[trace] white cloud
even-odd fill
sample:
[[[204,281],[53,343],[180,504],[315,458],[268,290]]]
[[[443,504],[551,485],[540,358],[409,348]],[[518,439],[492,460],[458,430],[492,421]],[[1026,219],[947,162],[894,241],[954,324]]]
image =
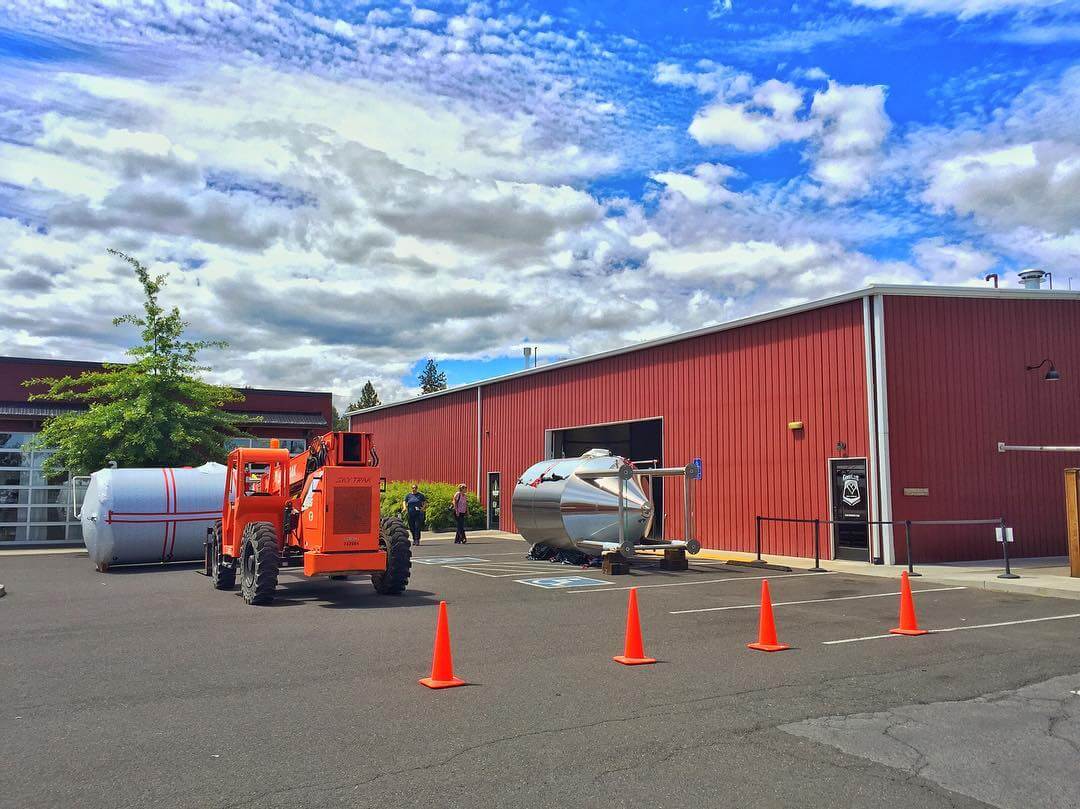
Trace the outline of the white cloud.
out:
[[[713,0],[708,12],[709,19],[717,19],[724,16],[733,10],[733,0]]]
[[[922,196],[940,211],[953,210],[963,215],[973,215],[996,227],[1038,227],[1057,234],[1066,234],[1080,225],[1080,149],[1076,144],[1051,141],[1036,141],[961,153],[935,162],[929,168],[930,181]]]
[[[984,285],[984,275],[991,271],[998,263],[997,257],[987,251],[976,248],[969,243],[947,243],[941,236],[918,241],[912,248],[913,261],[921,268],[923,275],[930,283],[948,285]]]
[[[690,174],[669,171],[651,174],[651,179],[662,184],[672,191],[677,193],[690,202],[696,204],[712,204],[733,201],[739,196],[724,187],[725,182],[737,173],[732,167],[722,164],[703,163],[696,166]]]
[[[815,94],[811,107],[811,117],[821,123],[811,175],[826,189],[826,194],[839,199],[865,192],[869,187],[871,177],[879,163],[881,149],[890,128],[890,122],[884,108],[885,90],[884,86],[842,85],[830,80],[827,90]]]
[[[877,9],[887,9],[909,14],[934,15],[949,15],[965,19],[980,16],[990,16],[1008,12],[1022,11],[1046,8],[1061,4],[1064,0],[851,0],[857,5]]]
[[[715,63],[709,60],[701,60],[696,63],[697,70],[687,71],[680,64],[669,62],[660,62],[654,67],[653,80],[656,84],[693,89],[702,94],[736,95],[748,93],[752,85],[752,78],[749,74],[737,71],[733,68]]]
[[[419,25],[431,25],[437,22],[441,19],[442,15],[432,9],[413,7],[410,14],[412,22]]]
[[[951,129],[925,128],[910,133],[905,147],[890,159],[892,174],[922,179],[916,193],[939,215],[961,217],[971,231],[1014,258],[1019,264],[1034,263],[1064,276],[1074,271],[1080,258],[1080,134],[1075,125],[1075,110],[1080,108],[1080,68],[1072,67],[1055,80],[1035,83],[993,114],[986,123],[968,122]]]
[[[696,114],[688,129],[689,134],[701,144],[727,146],[746,152],[760,152],[769,150],[783,142],[804,140],[812,134],[816,126],[814,122],[796,119],[796,114],[804,104],[802,93],[792,85],[772,79],[756,87],[750,92],[726,92]]]
[[[815,92],[807,110],[806,91],[791,83],[772,78],[756,85],[751,77],[712,63],[699,65],[700,71],[690,73],[671,63],[659,63],[654,74],[656,83],[695,88],[698,92],[715,94],[715,99],[695,113],[687,131],[699,143],[706,146],[728,147],[742,152],[757,153],[769,151],[786,142],[803,142],[807,144],[806,155],[812,164],[810,175],[820,186],[820,193],[828,200],[837,201],[865,193],[880,162],[880,153],[890,128],[890,120],[885,111],[885,86],[845,85],[829,79],[827,89]]]

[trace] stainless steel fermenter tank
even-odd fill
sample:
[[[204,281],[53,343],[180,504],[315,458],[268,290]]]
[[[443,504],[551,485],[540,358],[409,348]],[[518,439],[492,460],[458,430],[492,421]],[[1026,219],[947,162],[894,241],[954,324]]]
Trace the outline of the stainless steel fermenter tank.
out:
[[[593,449],[578,458],[542,461],[528,468],[517,481],[512,500],[513,515],[519,533],[531,544],[542,543],[560,548],[576,550],[595,555],[608,550],[633,551],[624,546],[635,546],[649,533],[654,511],[641,479],[624,459],[601,449]],[[623,532],[619,530],[621,488]]]

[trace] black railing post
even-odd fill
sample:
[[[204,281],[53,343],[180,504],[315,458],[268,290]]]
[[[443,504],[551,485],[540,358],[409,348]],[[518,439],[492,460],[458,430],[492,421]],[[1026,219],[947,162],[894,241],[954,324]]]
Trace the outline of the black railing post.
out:
[[[1007,579],[1016,579],[1021,577],[1011,572],[1010,561],[1008,550],[1008,532],[1004,516],[1000,522],[1001,537],[1003,550],[1003,555],[1005,568],[1005,572],[998,575],[998,578]]]
[[[815,518],[813,521],[815,561],[814,567],[810,569],[810,572],[827,572],[820,565],[820,518]]]
[[[905,520],[905,530],[906,552],[908,573],[909,577],[917,576],[921,576],[921,574],[914,571],[913,564],[911,542],[911,532],[912,520]]]
[[[758,563],[762,562],[761,530],[761,516],[755,516],[755,537],[756,559]]]

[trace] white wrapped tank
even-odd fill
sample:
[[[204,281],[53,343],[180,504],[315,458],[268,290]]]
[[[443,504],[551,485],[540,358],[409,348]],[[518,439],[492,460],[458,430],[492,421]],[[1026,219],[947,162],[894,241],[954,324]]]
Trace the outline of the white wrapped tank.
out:
[[[80,516],[83,538],[92,562],[103,573],[110,565],[202,560],[207,529],[222,515],[226,466],[212,462],[196,468],[106,468],[92,474],[84,497]]]

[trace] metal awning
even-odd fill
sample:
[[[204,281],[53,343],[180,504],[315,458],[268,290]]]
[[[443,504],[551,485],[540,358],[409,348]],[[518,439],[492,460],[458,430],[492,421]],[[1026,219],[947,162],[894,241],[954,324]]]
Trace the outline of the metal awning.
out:
[[[252,412],[240,414],[246,419],[260,419],[259,424],[270,426],[319,427],[328,427],[327,421],[321,414],[280,412]]]

